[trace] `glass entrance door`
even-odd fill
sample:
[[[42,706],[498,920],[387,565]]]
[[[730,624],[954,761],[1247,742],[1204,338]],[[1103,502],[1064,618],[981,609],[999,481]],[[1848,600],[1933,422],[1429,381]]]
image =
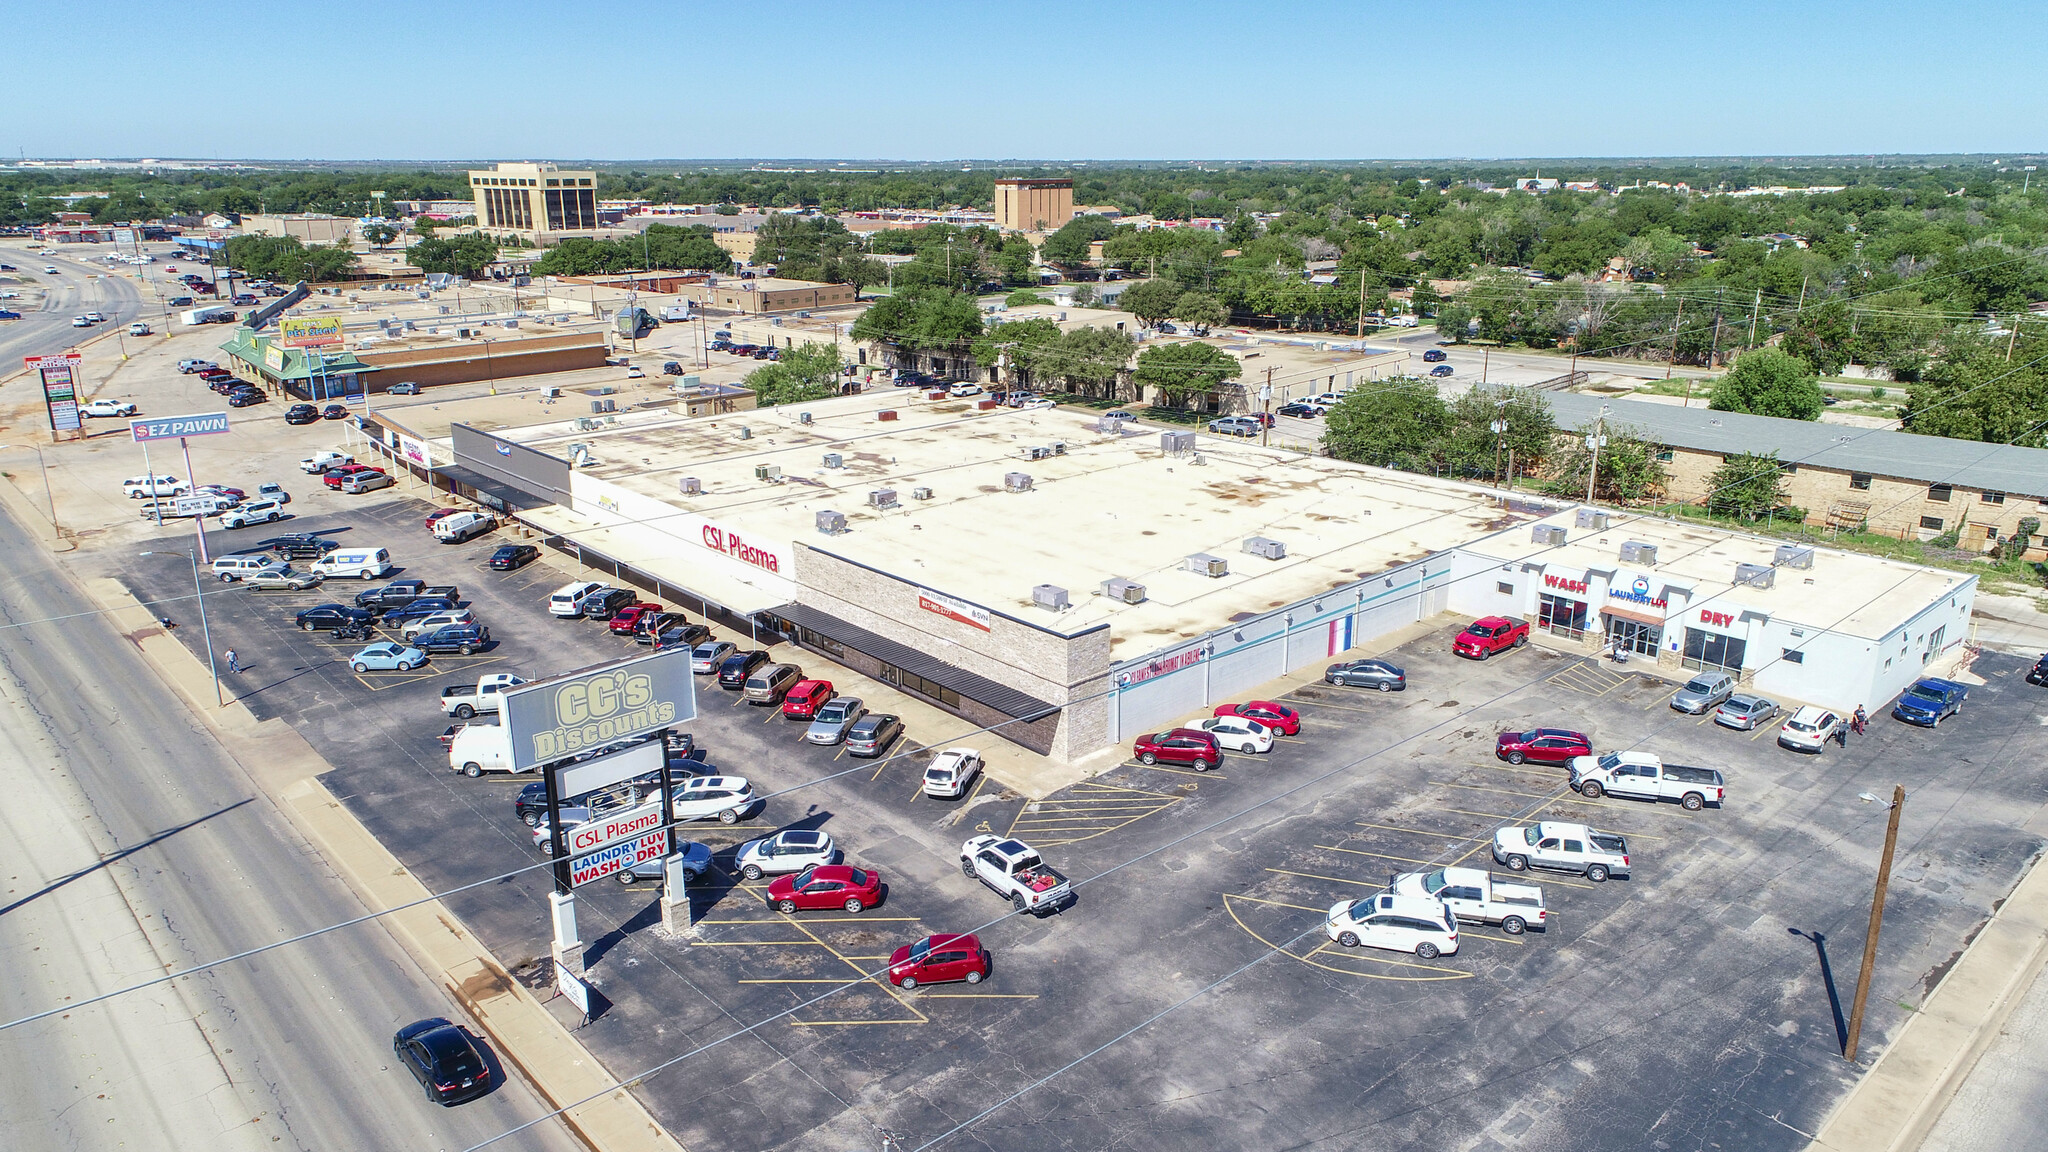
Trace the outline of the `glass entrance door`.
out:
[[[1584,602],[1547,594],[1539,594],[1539,625],[1554,634],[1573,639],[1582,639],[1587,629],[1588,608]]]
[[[1616,616],[1608,616],[1606,622],[1609,645],[1620,644],[1625,650],[1636,654],[1654,657],[1658,654],[1661,641],[1661,627],[1642,623]]]

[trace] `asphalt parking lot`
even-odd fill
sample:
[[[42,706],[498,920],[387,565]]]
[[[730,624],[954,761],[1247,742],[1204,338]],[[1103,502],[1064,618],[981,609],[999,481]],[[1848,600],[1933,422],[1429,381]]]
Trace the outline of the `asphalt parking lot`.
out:
[[[1863,1045],[1866,1060],[1882,1048],[2042,846],[2047,693],[2023,683],[2021,661],[1985,654],[1963,716],[1929,732],[1874,715],[1869,735],[1811,757],[1667,708],[1673,683],[1534,647],[1477,664],[1448,655],[1449,622],[1389,655],[1410,677],[1400,695],[1309,685],[1286,697],[1306,718],[1302,735],[1204,774],[1127,763],[1039,803],[983,783],[958,802],[918,797],[919,758],[857,762],[799,742],[800,726],[700,682],[698,737],[709,761],[770,791],[835,777],[777,798],[737,827],[704,822],[688,833],[721,851],[783,826],[824,827],[856,864],[880,869],[890,887],[870,912],[777,915],[729,871],[695,894],[701,922],[695,943],[662,936],[655,891],[599,882],[578,901],[593,979],[614,1006],[578,1034],[622,1076],[759,1024],[647,1082],[641,1095],[687,1147],[872,1147],[884,1128],[913,1148],[1029,1088],[949,1143],[959,1147],[1582,1148],[1802,1147],[1854,1076],[1839,1056],[1886,812],[1858,795],[1910,791]],[[326,783],[431,887],[443,890],[541,861],[510,805],[521,781],[452,775],[438,746],[440,688],[492,670],[543,676],[638,650],[595,623],[547,618],[542,600],[562,576],[540,564],[510,575],[481,568],[497,536],[442,547],[419,526],[427,505],[393,498],[287,524],[387,545],[410,576],[457,584],[500,645],[470,658],[436,657],[427,675],[357,677],[340,647],[291,627],[292,611],[344,595],[228,593],[208,600],[216,647],[233,644],[250,667],[236,687],[261,714],[285,716],[336,766]],[[1391,872],[1458,864],[1489,868],[1492,830],[1535,819],[1582,821],[1629,837],[1634,876],[1605,883],[1536,872],[1554,922],[1523,937],[1466,925],[1457,954],[1431,960],[1329,944],[1320,925],[1330,903],[1374,892]],[[1586,730],[1597,748],[1637,747],[1726,774],[1729,802],[1703,811],[1569,793],[1560,768],[1495,760],[1494,734],[1543,724]],[[1078,906],[1044,920],[1020,917],[958,870],[958,843],[978,831],[1020,835],[1081,886]],[[454,896],[451,906],[509,966],[547,953],[544,870]],[[849,982],[930,931],[979,931],[995,958],[989,981],[904,992]],[[122,575],[141,595],[179,595],[182,568],[135,560]],[[956,734],[910,732],[911,739],[950,746]]]

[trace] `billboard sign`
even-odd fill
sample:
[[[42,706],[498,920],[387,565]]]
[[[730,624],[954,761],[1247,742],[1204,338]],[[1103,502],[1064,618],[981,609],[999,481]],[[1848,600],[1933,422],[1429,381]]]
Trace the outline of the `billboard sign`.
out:
[[[570,887],[579,887],[592,881],[615,875],[627,867],[663,858],[669,854],[669,830],[663,827],[634,838],[618,842],[585,856],[570,860]]]
[[[342,319],[338,316],[323,317],[293,317],[280,320],[276,344],[289,348],[301,348],[341,345],[344,337]]]
[[[208,413],[182,416],[132,419],[130,423],[132,440],[139,443],[158,440],[227,433],[231,430],[227,413]]]
[[[503,715],[511,747],[512,771],[520,772],[695,719],[694,679],[689,666],[689,648],[678,647],[520,686],[504,696]]]
[[[82,429],[82,418],[78,408],[76,378],[81,357],[74,352],[60,355],[24,357],[25,367],[40,374],[52,431],[73,431]]]
[[[565,849],[571,857],[580,857],[624,839],[639,839],[671,823],[664,816],[661,800],[658,795],[653,801],[623,811],[596,817],[567,829],[563,832]]]
[[[924,610],[988,632],[992,630],[992,616],[987,609],[931,590],[920,588],[917,592],[918,606]]]
[[[189,495],[175,498],[172,505],[174,514],[181,517],[208,516],[218,511],[220,504],[220,497],[210,494],[193,496]]]

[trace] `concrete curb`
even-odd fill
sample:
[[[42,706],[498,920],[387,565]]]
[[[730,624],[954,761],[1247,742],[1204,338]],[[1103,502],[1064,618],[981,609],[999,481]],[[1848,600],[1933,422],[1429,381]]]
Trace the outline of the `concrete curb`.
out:
[[[1952,969],[1821,1128],[1807,1152],[1909,1152],[1919,1146],[2048,961],[2048,870],[2037,861],[1983,928]]]
[[[437,899],[385,916],[382,922],[430,976],[439,981],[491,1039],[498,1052],[553,1109],[593,1095],[597,1099],[562,1112],[562,1120],[593,1152],[685,1152],[628,1090],[614,1087],[614,1077]],[[316,778],[330,767],[294,728],[280,720],[259,721],[237,700],[220,709],[204,699],[211,680],[203,663],[157,625],[153,615],[114,580],[86,580],[84,586],[165,683],[174,689],[330,864],[370,910],[383,910],[426,899],[432,895]]]

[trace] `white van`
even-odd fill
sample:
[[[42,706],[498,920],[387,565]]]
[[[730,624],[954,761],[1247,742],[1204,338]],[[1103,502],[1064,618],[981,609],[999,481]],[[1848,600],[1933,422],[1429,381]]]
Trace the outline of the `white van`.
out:
[[[261,571],[266,568],[280,566],[280,560],[268,553],[253,553],[219,557],[212,562],[211,569],[222,582],[233,582]]]
[[[356,548],[342,547],[314,561],[309,567],[312,572],[329,578],[353,576],[368,580],[387,575],[393,568],[388,550],[381,548]]]
[[[494,517],[480,512],[459,512],[434,522],[433,533],[438,540],[445,544],[461,543],[494,529],[497,525]]]
[[[450,744],[449,765],[451,770],[474,778],[486,772],[512,772],[512,757],[508,730],[500,725],[469,722],[459,729]]]
[[[599,582],[587,581],[567,584],[556,590],[550,597],[549,612],[556,617],[567,618],[580,617],[584,612],[586,602],[594,594],[607,587]]]

